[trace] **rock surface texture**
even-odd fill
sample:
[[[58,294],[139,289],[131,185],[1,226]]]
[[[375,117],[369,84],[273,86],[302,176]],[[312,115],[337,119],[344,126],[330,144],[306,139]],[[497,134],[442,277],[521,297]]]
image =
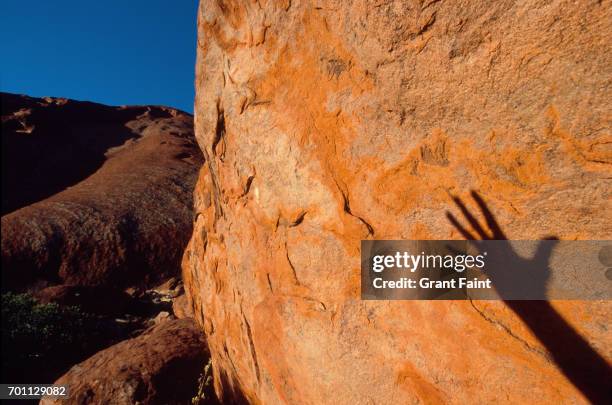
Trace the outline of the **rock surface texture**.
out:
[[[610,117],[612,8],[609,1],[307,1],[202,1],[199,12],[195,126],[196,138],[207,159],[196,186],[194,233],[183,260],[185,287],[197,319],[205,329],[214,364],[216,390],[223,399],[246,399],[254,403],[324,404],[423,403],[527,403],[537,399],[547,403],[585,403],[587,396],[564,372],[541,339],[504,302],[376,302],[360,300],[360,239],[463,239],[444,214],[455,209],[450,194],[469,200],[468,209],[478,211],[467,195],[472,188],[479,192],[510,239],[537,239],[551,234],[561,239],[611,239],[611,154]],[[609,329],[611,302],[553,302],[552,307],[603,359],[612,359]]]
[[[73,367],[55,383],[66,384],[70,386],[70,398],[57,400],[45,399],[40,404],[151,404],[188,404],[193,395],[197,392],[197,381],[205,366],[208,356],[202,331],[191,319],[166,321],[150,329],[138,337],[124,341],[100,352],[83,362]]]
[[[122,287],[151,283],[178,273],[182,254],[192,230],[192,192],[203,157],[193,137],[193,117],[180,111],[164,107],[113,107],[92,103],[53,98],[41,99],[2,93],[2,271],[3,288],[23,289],[39,282],[86,286],[103,285]]]

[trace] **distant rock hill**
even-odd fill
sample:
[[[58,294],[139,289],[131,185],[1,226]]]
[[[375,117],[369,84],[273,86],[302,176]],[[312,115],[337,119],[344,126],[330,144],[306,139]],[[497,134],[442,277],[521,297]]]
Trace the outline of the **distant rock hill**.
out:
[[[192,192],[202,158],[193,134],[193,116],[172,108],[152,106],[117,107],[57,98],[38,98],[2,93],[2,273],[3,289],[21,290],[50,284],[134,286],[154,283],[178,272],[181,257],[192,229]]]

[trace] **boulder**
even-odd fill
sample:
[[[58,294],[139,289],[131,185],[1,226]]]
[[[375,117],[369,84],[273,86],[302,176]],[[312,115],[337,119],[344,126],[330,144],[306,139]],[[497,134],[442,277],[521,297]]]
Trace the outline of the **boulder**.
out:
[[[152,320],[153,324],[159,324],[176,318],[174,315],[166,311],[162,311],[156,315]]]
[[[2,93],[2,146],[3,160],[2,189],[2,280],[4,289],[40,288],[50,284],[62,284],[86,286],[109,285],[120,288],[142,285],[152,285],[179,273],[181,256],[192,229],[192,191],[202,157],[194,139],[191,115],[172,108],[150,106],[134,107],[113,107],[93,103],[53,98],[41,99]]]
[[[70,388],[70,395],[68,399],[42,399],[41,404],[119,404],[187,404],[197,392],[199,377],[203,371],[208,359],[208,355],[202,330],[191,320],[167,320],[151,328],[138,337],[126,340],[97,353],[81,363],[74,366],[64,375],[57,380],[55,384],[67,384]]]
[[[174,316],[180,319],[183,318],[193,318],[194,314],[186,294],[182,294],[172,300],[172,308]]]
[[[570,354],[578,342],[605,366],[612,358],[608,322],[612,302],[554,302],[546,305],[542,325],[561,327],[567,334],[557,334],[555,345],[538,333],[523,312],[502,302],[438,301],[385,302],[360,300],[360,240],[365,239],[463,239],[462,234],[447,220],[446,211],[459,215],[451,196],[462,198],[470,211],[479,212],[468,192],[477,190],[509,238],[610,239],[610,181],[612,162],[609,107],[612,10],[606,2],[538,1],[311,1],[246,2],[202,0],[199,11],[195,122],[196,136],[206,158],[195,191],[195,225],[183,264],[185,288],[211,348],[217,394],[226,402],[240,397],[255,403],[325,404],[382,403],[528,403],[583,403],[609,393],[608,375],[597,374],[588,391],[558,358],[560,344]]]

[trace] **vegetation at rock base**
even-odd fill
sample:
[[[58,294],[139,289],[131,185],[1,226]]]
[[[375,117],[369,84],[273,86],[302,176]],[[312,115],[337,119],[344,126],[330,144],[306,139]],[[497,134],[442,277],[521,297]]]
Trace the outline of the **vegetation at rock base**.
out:
[[[108,331],[104,331],[105,325],[99,318],[84,312],[76,306],[63,306],[53,303],[42,304],[28,294],[17,294],[9,292],[3,294],[1,299],[2,353],[3,382],[31,382],[38,378],[43,380],[38,382],[49,382],[68,366],[97,349],[100,344],[99,336],[108,335]]]
[[[191,403],[193,405],[202,405],[206,404],[217,403],[216,397],[214,393],[213,383],[212,368],[212,361],[210,358],[208,362],[205,366],[203,371],[198,380],[198,389],[196,395],[192,398]]]

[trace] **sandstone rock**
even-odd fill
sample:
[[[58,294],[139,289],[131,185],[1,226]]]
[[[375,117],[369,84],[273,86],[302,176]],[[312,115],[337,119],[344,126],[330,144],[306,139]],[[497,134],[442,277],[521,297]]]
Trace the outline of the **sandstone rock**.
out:
[[[159,324],[170,320],[175,319],[174,315],[166,311],[161,311],[153,320],[154,325],[155,324]]]
[[[164,292],[169,293],[176,290],[180,288],[181,284],[180,280],[176,277],[172,277],[167,280],[166,280],[161,284],[155,287],[155,290]]]
[[[562,239],[610,239],[610,204],[610,93],[612,16],[609,2],[528,1],[306,1],[248,2],[204,0],[200,6],[196,90],[195,136],[207,157],[195,193],[196,220],[192,239],[184,257],[184,280],[198,319],[206,331],[215,369],[217,392],[226,400],[238,394],[255,403],[455,403],[586,402],[585,394],[563,373],[540,340],[504,302],[375,302],[359,300],[360,239],[462,239],[444,213],[455,208],[449,194],[466,197],[471,188],[479,191],[511,239],[531,239],[553,234]],[[554,307],[608,363],[612,356],[607,320],[612,309],[610,302],[554,302]]]
[[[124,288],[138,284],[151,284],[178,273],[181,256],[192,229],[192,190],[202,159],[193,137],[192,116],[174,109],[162,107],[111,107],[98,104],[58,99],[39,99],[2,93],[3,211],[14,211],[2,216],[2,271],[3,288],[22,289],[39,280],[49,283],[79,285],[111,285]]]
[[[154,288],[154,290],[169,297],[174,298],[184,293],[184,287],[182,281],[178,278],[172,277],[160,285]]]
[[[66,400],[44,399],[40,404],[138,404],[188,404],[197,389],[197,381],[207,361],[208,357],[202,332],[192,320],[167,320],[138,337],[124,341],[100,352],[70,369],[67,373],[57,380],[56,384],[68,384],[70,388],[70,398]]]
[[[182,294],[175,298],[172,303],[172,307],[174,315],[179,319],[184,318],[193,318],[194,314],[190,303],[186,294]]]

